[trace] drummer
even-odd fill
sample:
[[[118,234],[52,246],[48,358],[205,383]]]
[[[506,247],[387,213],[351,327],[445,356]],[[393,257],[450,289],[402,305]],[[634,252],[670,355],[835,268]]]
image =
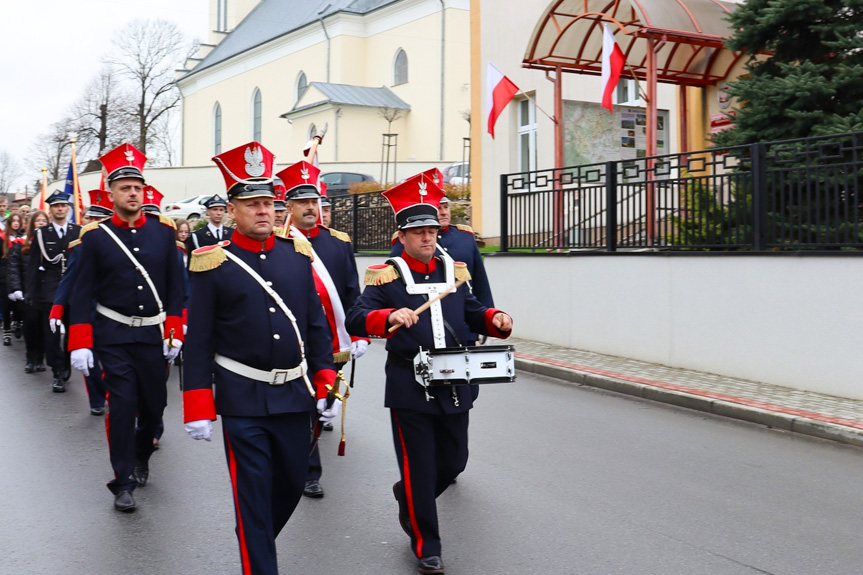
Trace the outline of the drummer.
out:
[[[420,346],[426,350],[464,345],[468,330],[501,338],[509,337],[512,329],[512,317],[497,309],[484,307],[463,285],[418,316],[413,310],[461,280],[469,280],[465,264],[435,256],[438,228],[438,205],[444,193],[428,175],[420,174],[383,193],[395,212],[399,241],[404,247],[404,255],[387,260],[387,264],[368,268],[365,278],[365,290],[347,314],[346,327],[352,336],[388,337],[387,345],[385,405],[390,409],[392,433],[401,479],[392,486],[399,508],[399,522],[410,538],[412,551],[417,556],[419,573],[444,573],[435,500],[465,468],[468,457],[468,420],[473,401],[468,386],[424,389],[415,379],[412,361]],[[388,329],[401,328],[389,335]]]

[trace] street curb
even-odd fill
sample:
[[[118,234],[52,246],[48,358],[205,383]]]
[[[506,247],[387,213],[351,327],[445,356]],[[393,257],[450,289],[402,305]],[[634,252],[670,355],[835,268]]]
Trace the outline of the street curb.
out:
[[[570,383],[592,387],[735,419],[818,438],[856,446],[863,447],[863,429],[827,421],[833,418],[816,414],[808,417],[793,409],[689,388],[685,392],[674,388],[679,386],[657,382],[653,385],[642,379],[600,370],[594,373],[558,362],[551,363],[532,357],[528,359],[516,353],[515,364],[517,370],[554,378]]]

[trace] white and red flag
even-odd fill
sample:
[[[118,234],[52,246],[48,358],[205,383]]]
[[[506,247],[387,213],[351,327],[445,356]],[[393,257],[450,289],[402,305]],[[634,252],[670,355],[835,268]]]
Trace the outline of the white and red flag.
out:
[[[612,114],[612,94],[617,85],[624,65],[625,59],[621,50],[607,26],[604,26],[603,37],[602,60],[601,76],[602,80],[602,100],[601,105]]]
[[[489,61],[487,70],[486,89],[487,131],[494,139],[494,125],[505,107],[520,90],[517,86]]]

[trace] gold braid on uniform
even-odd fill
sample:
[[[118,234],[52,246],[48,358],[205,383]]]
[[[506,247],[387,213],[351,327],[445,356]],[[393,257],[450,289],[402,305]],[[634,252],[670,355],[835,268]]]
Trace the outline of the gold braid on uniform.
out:
[[[186,252],[186,247],[184,243],[178,240],[176,242],[177,247],[184,253]]]
[[[455,227],[460,230],[464,232],[467,232],[473,235],[475,235],[476,234],[474,230],[468,225],[464,224],[456,224]]]
[[[347,233],[337,230],[330,228],[326,228],[330,233],[334,237],[344,242],[349,243],[351,242],[351,238]]]
[[[383,285],[391,282],[398,278],[399,276],[398,270],[394,266],[386,264],[369,266],[366,271],[364,282],[364,285]]]
[[[466,263],[460,262],[454,262],[454,266],[455,278],[458,281],[471,281],[471,276],[469,271],[468,271]]]
[[[273,226],[273,233],[278,237],[285,238],[289,238],[291,237],[287,226]]]
[[[394,245],[398,240],[398,231],[397,231],[395,232],[394,232],[391,238],[391,244]]]
[[[83,237],[85,233],[97,229],[99,225],[99,222],[92,222],[84,226],[80,229],[78,239],[79,241]]]
[[[81,240],[79,235],[79,238],[72,241],[68,244],[68,249],[70,250],[81,243]]]
[[[295,238],[289,238],[293,240],[295,251],[307,256],[313,260],[312,250],[312,246],[310,242],[303,240]]]
[[[167,226],[171,227],[171,228],[176,230],[176,225],[173,219],[169,217],[162,214],[158,215],[160,223]]]
[[[338,364],[339,363],[345,363],[351,359],[351,353],[349,350],[343,352],[341,351],[333,353],[333,362]]]
[[[224,241],[219,244],[201,247],[193,250],[188,268],[192,272],[200,272],[209,271],[218,267],[228,259],[224,252],[223,245],[228,246],[230,241]]]

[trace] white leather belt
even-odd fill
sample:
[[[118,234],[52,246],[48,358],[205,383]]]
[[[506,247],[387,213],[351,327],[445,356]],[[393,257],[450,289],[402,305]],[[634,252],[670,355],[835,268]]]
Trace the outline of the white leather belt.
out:
[[[221,355],[215,354],[215,363],[228,370],[234,373],[253,380],[269,383],[271,385],[282,385],[293,380],[304,376],[307,371],[307,365],[304,359],[300,365],[294,368],[281,370],[277,369],[267,371],[254,368],[237,361]]]
[[[165,322],[166,316],[165,312],[160,313],[159,315],[147,317],[135,316],[128,316],[119,313],[101,304],[97,304],[96,309],[97,312],[117,322],[134,327],[155,326]]]

